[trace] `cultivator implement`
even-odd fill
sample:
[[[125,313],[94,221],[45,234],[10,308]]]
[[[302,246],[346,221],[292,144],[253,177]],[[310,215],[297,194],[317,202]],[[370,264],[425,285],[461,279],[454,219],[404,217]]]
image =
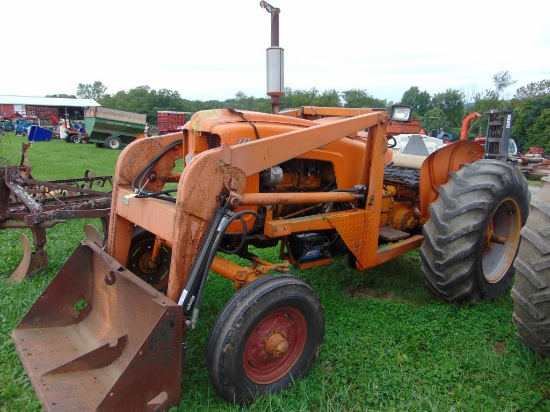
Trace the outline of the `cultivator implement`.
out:
[[[35,179],[32,175],[26,152],[31,144],[23,144],[21,162],[19,166],[7,166],[0,168],[0,229],[31,229],[33,237],[34,252],[26,235],[20,234],[24,252],[23,258],[20,264],[7,280],[11,282],[18,282],[35,271],[46,266],[47,262],[46,241],[46,229],[51,228],[60,223],[64,223],[67,219],[100,218],[102,222],[104,233],[107,233],[112,193],[98,190],[96,188],[112,188],[112,176],[96,176],[92,170],[87,170],[84,177],[80,178],[44,181]]]

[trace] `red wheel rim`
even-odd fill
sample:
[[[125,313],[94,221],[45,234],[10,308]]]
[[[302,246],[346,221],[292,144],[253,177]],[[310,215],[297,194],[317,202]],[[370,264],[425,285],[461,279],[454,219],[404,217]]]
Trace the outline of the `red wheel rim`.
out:
[[[291,307],[285,307],[276,310],[265,316],[252,332],[246,343],[243,355],[243,368],[248,378],[256,384],[270,384],[284,377],[298,360],[304,349],[307,337],[307,322],[301,311]],[[273,351],[273,342],[280,343],[277,347],[282,350]]]

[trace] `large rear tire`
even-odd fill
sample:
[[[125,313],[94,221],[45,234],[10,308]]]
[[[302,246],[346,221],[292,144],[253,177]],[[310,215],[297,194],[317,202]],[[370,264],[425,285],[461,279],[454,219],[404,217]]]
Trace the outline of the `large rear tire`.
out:
[[[518,254],[514,264],[517,269],[512,294],[514,301],[514,310],[512,318],[517,327],[517,337],[527,346],[536,352],[544,356],[550,356],[550,179],[544,178],[538,196],[531,202],[531,212],[521,233],[522,238]]]
[[[513,262],[518,250],[521,228],[525,223],[529,210],[530,194],[526,180],[519,169],[513,165],[499,161],[483,159],[475,162],[466,164],[457,172],[451,172],[449,182],[439,187],[439,198],[429,206],[430,218],[423,227],[424,241],[421,248],[422,268],[428,288],[437,296],[445,301],[475,303],[482,299],[495,299],[505,294],[511,285],[514,271]]]
[[[242,288],[229,300],[218,317],[208,341],[207,354],[207,361],[211,382],[220,396],[230,402],[241,403],[267,393],[277,392],[287,387],[294,381],[303,377],[312,366],[318,354],[324,334],[325,317],[321,302],[311,287],[304,281],[289,275],[274,275],[261,278]]]

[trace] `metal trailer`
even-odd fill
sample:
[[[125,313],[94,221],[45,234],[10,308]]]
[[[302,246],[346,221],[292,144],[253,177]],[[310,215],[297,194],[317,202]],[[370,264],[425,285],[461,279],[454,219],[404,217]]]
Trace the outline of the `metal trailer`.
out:
[[[120,149],[132,142],[137,138],[145,136],[147,124],[146,119],[146,115],[118,110],[99,107],[90,107],[85,110],[85,129],[88,136],[88,142],[95,143],[97,147],[107,147],[113,149]]]
[[[188,121],[192,112],[165,111],[157,111],[157,127],[158,131],[161,135],[180,131],[183,129],[183,125]]]

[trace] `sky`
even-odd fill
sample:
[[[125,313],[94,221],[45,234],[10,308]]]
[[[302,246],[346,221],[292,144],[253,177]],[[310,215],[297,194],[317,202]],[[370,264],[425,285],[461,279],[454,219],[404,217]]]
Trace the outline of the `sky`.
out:
[[[0,95],[41,96],[56,94],[75,95],[79,83],[88,84],[100,81],[111,95],[141,86],[178,92],[184,100],[229,100],[238,92],[255,97],[266,97],[266,49],[271,46],[271,15],[255,0],[150,1],[98,0],[91,1],[29,0],[23,3],[8,0],[2,7],[3,59],[0,71]],[[294,90],[343,91],[354,89],[364,90],[375,98],[399,102],[404,92],[413,86],[432,95],[450,89],[463,91],[467,102],[474,94],[494,89],[493,75],[507,71],[516,83],[505,90],[505,97],[512,97],[516,89],[534,82],[550,79],[550,15],[538,0],[511,1],[465,0],[449,2],[427,0],[401,1],[340,0],[336,1],[270,0],[270,4],[279,9],[279,45],[284,51],[284,86]]]

